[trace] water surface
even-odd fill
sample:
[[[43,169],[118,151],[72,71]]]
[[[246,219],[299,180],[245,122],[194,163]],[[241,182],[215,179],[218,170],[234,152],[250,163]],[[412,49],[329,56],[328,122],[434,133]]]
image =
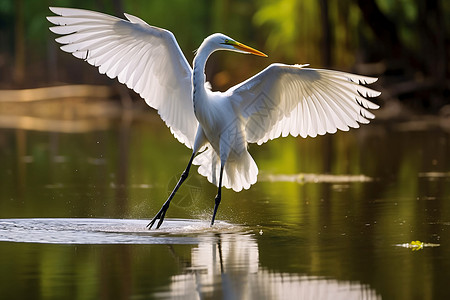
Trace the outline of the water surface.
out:
[[[237,193],[225,189],[215,228],[209,228],[216,188],[196,173],[196,166],[170,206],[167,220],[159,231],[146,231],[145,226],[164,202],[190,157],[190,151],[175,140],[156,114],[151,112],[140,117],[109,119],[101,129],[84,123],[83,127],[65,125],[64,129],[0,128],[0,294],[6,299],[93,299],[97,298],[134,299],[337,299],[449,299],[448,279],[450,275],[450,158],[450,133],[437,126],[406,126],[410,123],[374,123],[359,129],[311,139],[284,138],[259,146],[250,145],[250,150],[260,169],[259,181],[249,190]],[[414,241],[425,242],[425,246],[419,249],[403,247]]]

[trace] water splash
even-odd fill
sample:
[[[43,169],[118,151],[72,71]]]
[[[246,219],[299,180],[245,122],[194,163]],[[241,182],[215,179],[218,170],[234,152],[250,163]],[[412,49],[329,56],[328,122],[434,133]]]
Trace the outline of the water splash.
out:
[[[70,218],[43,218],[41,219],[0,219],[0,241],[13,242],[36,243],[67,244],[196,244],[205,239],[211,238],[211,233],[222,233],[237,232],[241,231],[241,227],[221,221],[217,222],[213,227],[209,227],[209,222],[200,220],[174,219],[166,219],[162,228],[155,230],[146,230],[147,220],[121,219]]]

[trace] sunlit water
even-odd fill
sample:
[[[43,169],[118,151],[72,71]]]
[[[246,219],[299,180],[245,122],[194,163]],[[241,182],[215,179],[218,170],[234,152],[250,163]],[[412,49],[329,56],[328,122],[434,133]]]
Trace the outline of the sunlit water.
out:
[[[201,233],[214,234],[235,232],[239,230],[238,226],[233,225],[218,221],[212,229],[209,222],[199,220],[169,219],[165,220],[164,227],[158,230],[150,230],[145,227],[149,222],[144,220],[116,219],[96,219],[92,218],[86,219],[81,218],[73,219],[36,219],[29,218],[25,219],[0,219],[0,241],[30,243],[69,244],[186,244],[198,244],[202,239]]]
[[[209,226],[216,189],[194,170],[172,202],[167,219],[159,231],[144,228],[162,205],[189,159],[190,151],[176,142],[159,118],[152,113],[141,119],[109,121],[113,125],[103,130],[69,133],[0,128],[0,297],[6,299],[155,299],[450,299],[448,280],[450,276],[450,134],[436,126],[409,127],[402,124],[374,123],[359,129],[311,139],[287,138],[271,142],[259,147],[251,145],[250,150],[260,169],[259,182],[244,192],[224,191],[216,226]],[[414,240],[422,243],[420,248],[412,248]]]

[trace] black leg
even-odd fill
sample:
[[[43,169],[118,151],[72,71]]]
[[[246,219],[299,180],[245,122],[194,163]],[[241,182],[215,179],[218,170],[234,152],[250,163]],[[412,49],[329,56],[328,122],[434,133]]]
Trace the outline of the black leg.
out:
[[[219,205],[221,201],[221,191],[223,172],[223,166],[222,164],[220,171],[219,184],[218,188],[218,192],[215,199],[215,203],[212,220],[210,225],[213,226],[215,218],[218,208]]]
[[[160,210],[150,222],[147,226],[148,230],[149,228],[150,230],[158,218],[159,220],[156,229],[158,229],[164,221],[165,215],[169,207],[171,201],[177,191],[182,184],[188,176],[191,165],[193,160],[195,156],[195,151],[192,155],[186,168],[174,189],[171,193],[169,197],[163,205],[161,209]]]

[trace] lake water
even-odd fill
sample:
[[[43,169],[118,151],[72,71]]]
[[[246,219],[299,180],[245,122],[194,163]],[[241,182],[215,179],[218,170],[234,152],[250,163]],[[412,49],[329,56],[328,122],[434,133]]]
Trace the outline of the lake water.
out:
[[[190,156],[190,150],[179,144],[155,113],[151,112],[132,118],[126,116],[110,119],[95,119],[51,123],[50,127],[27,120],[0,130],[0,299],[350,299],[450,299],[450,133],[436,122],[376,122],[358,129],[312,139],[284,138],[259,146],[250,145],[250,150],[260,169],[259,181],[251,189],[238,193],[224,189],[215,227],[209,227],[216,188],[199,175],[196,166],[173,201],[161,229],[148,231],[144,227],[162,205],[184,169]]]

